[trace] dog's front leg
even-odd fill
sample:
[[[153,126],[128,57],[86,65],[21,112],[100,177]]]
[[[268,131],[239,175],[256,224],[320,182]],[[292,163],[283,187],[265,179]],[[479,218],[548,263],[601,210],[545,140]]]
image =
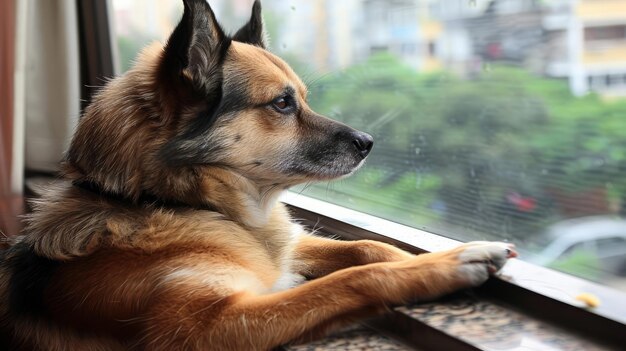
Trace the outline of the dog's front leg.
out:
[[[211,350],[267,350],[298,338],[304,338],[321,327],[352,316],[384,310],[386,306],[406,303],[412,300],[431,299],[461,288],[479,285],[487,279],[490,272],[496,271],[503,266],[507,258],[515,256],[512,246],[502,243],[470,243],[449,251],[419,255],[407,260],[392,262],[375,263],[341,270],[291,289],[266,295],[259,295],[243,292],[215,301],[214,297],[204,302],[201,294],[206,294],[206,290],[191,290],[182,295],[163,296],[162,301],[155,301],[153,315],[146,319],[155,324],[150,327],[144,340],[149,340],[146,350],[171,350],[173,345],[159,342],[163,340],[181,340],[176,349]]]
[[[292,266],[294,271],[308,278],[315,278],[326,275],[339,270],[355,266],[381,262],[391,262],[412,259],[414,255],[390,245],[383,243],[369,240],[347,241],[342,241],[309,235],[301,235],[295,251],[294,262]]]

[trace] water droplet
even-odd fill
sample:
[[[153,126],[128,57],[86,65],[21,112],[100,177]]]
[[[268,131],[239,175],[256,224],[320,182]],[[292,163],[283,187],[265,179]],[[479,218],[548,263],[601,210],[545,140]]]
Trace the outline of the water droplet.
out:
[[[594,163],[594,166],[599,167],[601,167],[605,165],[605,161],[604,158],[597,158]]]

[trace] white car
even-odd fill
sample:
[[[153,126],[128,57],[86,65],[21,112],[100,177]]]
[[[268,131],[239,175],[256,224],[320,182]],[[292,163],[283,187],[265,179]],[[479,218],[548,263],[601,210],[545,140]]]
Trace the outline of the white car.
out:
[[[553,225],[547,228],[545,235],[548,240],[546,247],[537,254],[530,258],[531,262],[545,266],[550,265],[566,258],[576,252],[584,252],[593,256],[599,264],[599,268],[603,274],[626,276],[626,220],[618,217],[604,216],[594,216],[565,220]]]

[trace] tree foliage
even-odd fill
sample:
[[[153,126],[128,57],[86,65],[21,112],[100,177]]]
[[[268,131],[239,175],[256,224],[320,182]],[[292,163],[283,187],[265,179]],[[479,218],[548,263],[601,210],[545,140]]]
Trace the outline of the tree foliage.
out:
[[[442,223],[463,227],[464,236],[470,233],[482,238],[510,238],[519,241],[529,240],[547,224],[569,215],[559,201],[567,194],[603,189],[604,203],[581,203],[580,210],[594,214],[625,198],[626,186],[623,176],[626,166],[626,130],[623,125],[626,114],[626,101],[606,102],[594,93],[580,98],[571,95],[566,81],[535,76],[517,67],[495,66],[466,80],[444,72],[426,74],[418,73],[387,52],[370,56],[367,61],[324,76],[311,87],[311,105],[318,111],[372,134],[376,142],[367,166],[355,177],[328,188],[323,185],[308,191],[313,195],[372,213],[388,212],[391,219],[415,226],[441,227]]]

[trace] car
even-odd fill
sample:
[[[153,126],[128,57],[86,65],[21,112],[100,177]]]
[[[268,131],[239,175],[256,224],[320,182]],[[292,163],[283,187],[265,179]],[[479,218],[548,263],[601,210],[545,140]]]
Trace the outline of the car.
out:
[[[626,219],[610,216],[591,216],[565,220],[549,226],[543,234],[548,243],[545,248],[530,257],[529,261],[540,265],[558,268],[573,257],[577,255],[587,257],[588,266],[583,268],[594,270],[596,274],[626,277]]]

